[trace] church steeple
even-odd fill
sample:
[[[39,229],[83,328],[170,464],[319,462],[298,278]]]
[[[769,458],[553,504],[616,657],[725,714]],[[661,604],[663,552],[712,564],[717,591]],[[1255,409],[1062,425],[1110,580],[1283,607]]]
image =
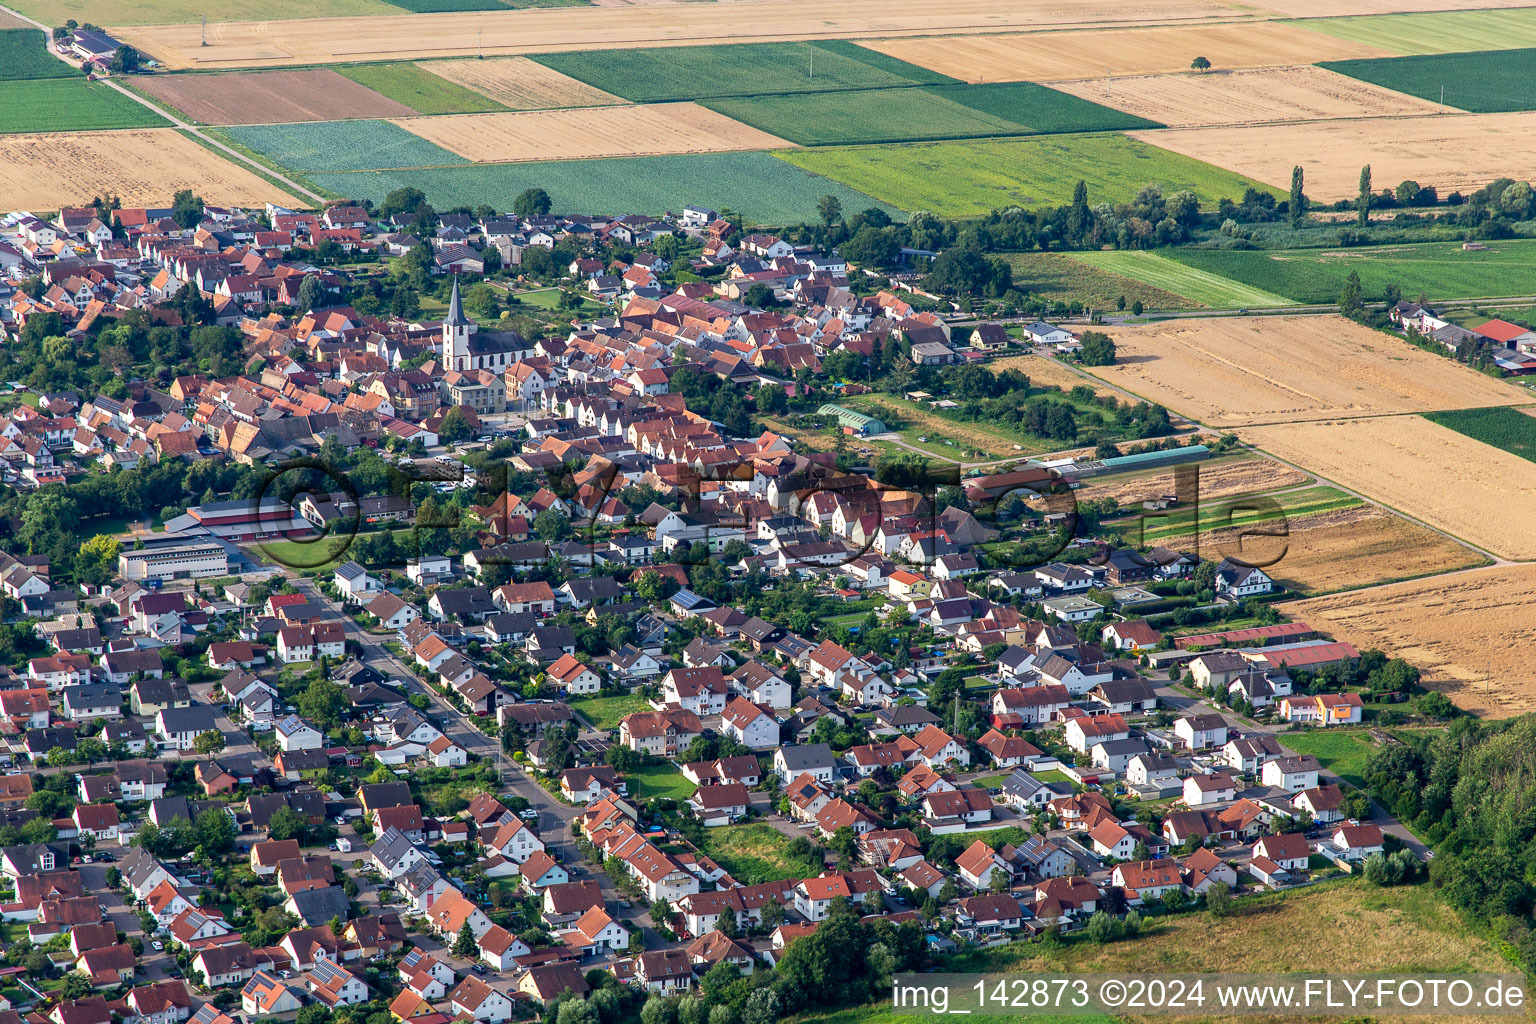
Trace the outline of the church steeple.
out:
[[[463,316],[459,287],[459,278],[455,275],[446,317],[444,321],[444,325],[461,326],[467,325],[471,322]]]
[[[453,370],[465,371],[472,368],[469,350],[469,337],[475,328],[474,324],[464,316],[460,297],[458,276],[455,276],[446,317],[442,324],[443,357],[446,367]]]

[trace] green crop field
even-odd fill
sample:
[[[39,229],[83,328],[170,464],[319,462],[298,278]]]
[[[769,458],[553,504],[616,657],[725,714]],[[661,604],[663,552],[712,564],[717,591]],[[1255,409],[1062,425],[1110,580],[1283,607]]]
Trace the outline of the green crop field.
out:
[[[732,153],[476,165],[399,171],[312,175],[309,180],[334,194],[381,201],[390,190],[408,185],[422,189],[438,209],[488,203],[499,209],[510,208],[516,196],[527,187],[541,187],[551,195],[555,210],[604,214],[675,211],[707,194],[713,204],[730,207],[757,224],[788,225],[815,220],[820,196],[837,195],[844,210],[855,212],[882,205],[866,194],[790,165],[764,152]]]
[[[1309,30],[1380,47],[1383,51],[1403,54],[1424,54],[1481,51],[1493,48],[1519,48],[1536,46],[1536,8],[1512,8],[1425,13],[1368,15],[1300,20],[1292,23]]]
[[[977,138],[1156,127],[1155,123],[1027,82],[1002,84],[913,87],[895,89],[805,93],[707,99],[706,106],[772,134],[806,146]]]
[[[336,68],[340,74],[422,114],[436,114],[493,111],[506,109],[503,105],[477,92],[433,74],[415,64],[397,63]]]
[[[1143,186],[1154,182],[1167,190],[1192,189],[1206,207],[1213,207],[1221,197],[1240,198],[1248,187],[1280,195],[1276,190],[1215,166],[1113,133],[866,147],[832,147],[777,152],[779,159],[841,182],[907,211],[925,210],[944,217],[971,217],[1011,206],[1064,205],[1070,202],[1077,180],[1086,180],[1090,203],[1127,201]]]
[[[1536,76],[1531,75],[1536,49],[1527,48],[1327,62],[1320,66],[1342,74],[1390,89],[1438,102],[1442,98],[1447,106],[1474,112],[1494,112],[1536,110]]]
[[[79,72],[50,54],[46,48],[46,37],[42,30],[27,28],[0,29],[0,80],[19,80],[72,77],[82,77]]]
[[[239,144],[267,157],[284,167],[301,172],[329,172],[379,168],[426,167],[468,164],[464,158],[415,135],[389,122],[380,120],[358,120],[342,122],[315,122],[278,125],[235,126],[221,129],[213,134],[226,134]]]
[[[1366,300],[1381,298],[1387,285],[1397,285],[1406,297],[1426,293],[1432,300],[1530,295],[1536,266],[1536,240],[1504,240],[1490,242],[1485,250],[1463,251],[1458,243],[1431,243],[1355,249],[1259,250],[1170,249],[1163,252],[1167,259],[1305,303],[1336,303],[1350,270],[1358,271]]]
[[[587,51],[532,55],[532,59],[602,90],[635,101],[687,100],[716,97],[894,87],[953,82],[947,77],[839,40],[802,43],[762,43],[709,47],[667,47],[638,49]]]
[[[145,106],[105,84],[88,82],[82,77],[75,78],[0,82],[0,134],[101,130],[168,126],[170,122]]]
[[[1492,407],[1439,412],[1424,413],[1425,418],[1490,446],[1501,449],[1531,461],[1536,461],[1536,418],[1516,409],[1507,407]]]
[[[1149,309],[1178,309],[1200,305],[1193,299],[1074,258],[1077,254],[1046,252],[1006,253],[1016,287],[1051,301],[1075,301],[1099,310],[1116,308],[1119,298],[1124,297],[1128,308],[1139,300]]]
[[[1282,296],[1177,262],[1157,253],[1137,250],[1072,253],[1071,259],[1105,271],[1123,276],[1184,297],[1193,303],[1214,308],[1258,308],[1289,305],[1293,301]]]
[[[1202,532],[1214,529],[1254,526],[1279,520],[1357,507],[1363,504],[1360,500],[1331,487],[1312,487],[1275,495],[1271,498],[1260,496],[1249,496],[1202,505],[1198,508],[1199,528]],[[1146,543],[1193,534],[1193,517],[1187,513],[1175,513],[1165,518],[1147,520],[1139,516],[1132,516],[1132,531],[1141,533],[1137,541]]]

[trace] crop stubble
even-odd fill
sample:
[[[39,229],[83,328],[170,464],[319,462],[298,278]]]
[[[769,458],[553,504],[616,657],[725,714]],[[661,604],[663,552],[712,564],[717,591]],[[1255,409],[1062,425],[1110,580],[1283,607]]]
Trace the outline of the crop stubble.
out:
[[[284,123],[414,115],[415,111],[329,69],[201,75],[144,76],[134,82],[139,88],[204,124]]]
[[[666,103],[399,119],[392,123],[475,162],[519,162],[783,148],[792,144],[693,103]]]
[[[1213,427],[1236,428],[1250,425],[1530,402],[1528,393],[1334,315],[1322,316],[1274,316],[1205,320],[1171,320],[1148,325],[1105,329],[1118,346],[1115,366],[1091,368],[1094,375]]]
[[[180,188],[192,189],[215,205],[258,206],[269,200],[287,204],[297,201],[265,180],[229,162],[168,128],[126,131],[12,135],[0,137],[0,181],[4,181],[7,201],[20,208],[55,209],[80,202],[84,196],[118,194],[125,205],[155,205]]]
[[[480,93],[514,110],[532,110],[624,104],[623,99],[570,77],[525,57],[431,61],[418,64],[422,69]]]

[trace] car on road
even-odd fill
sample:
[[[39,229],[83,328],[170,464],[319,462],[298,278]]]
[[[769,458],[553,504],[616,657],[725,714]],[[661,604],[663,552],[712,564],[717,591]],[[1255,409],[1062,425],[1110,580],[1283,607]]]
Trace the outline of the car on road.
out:
[[[153,940],[151,944],[152,949],[158,952],[164,951],[164,944],[159,940]]]
[[[477,962],[472,965],[471,970],[478,975],[484,975],[488,972],[486,966],[482,963]]]

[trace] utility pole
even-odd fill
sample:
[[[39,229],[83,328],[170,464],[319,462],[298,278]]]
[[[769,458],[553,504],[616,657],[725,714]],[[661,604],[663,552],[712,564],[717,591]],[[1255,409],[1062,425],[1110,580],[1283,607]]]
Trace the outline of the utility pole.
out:
[[[208,45],[206,37],[206,15],[201,16],[201,46],[205,47]]]
[[[1106,69],[1106,97],[1110,96],[1112,93],[1112,69]]]
[[[1442,83],[1440,88],[1439,113],[1444,113],[1444,87]]]
[[[809,77],[814,80],[814,44],[808,44],[810,60],[809,66],[810,70]]]
[[[477,59],[483,59],[483,55],[482,36],[483,28],[477,27]]]

